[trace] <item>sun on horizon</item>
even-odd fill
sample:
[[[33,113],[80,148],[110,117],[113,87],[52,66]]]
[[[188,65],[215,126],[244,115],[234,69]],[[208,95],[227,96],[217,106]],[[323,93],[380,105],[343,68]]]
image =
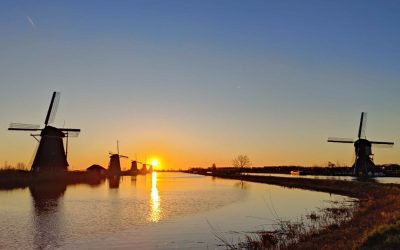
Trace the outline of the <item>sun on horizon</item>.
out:
[[[151,166],[152,164],[153,168],[157,168],[159,165],[159,160],[158,159],[153,159],[151,162]]]

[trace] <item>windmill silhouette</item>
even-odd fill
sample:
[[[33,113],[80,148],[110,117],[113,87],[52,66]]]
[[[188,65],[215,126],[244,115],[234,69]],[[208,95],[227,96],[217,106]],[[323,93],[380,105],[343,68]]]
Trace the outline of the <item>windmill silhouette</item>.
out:
[[[138,172],[138,162],[137,160],[133,160],[132,162],[131,160],[131,170],[130,168],[131,173],[135,173],[134,174]]]
[[[370,173],[374,173],[380,171],[375,165],[373,161],[372,146],[373,145],[391,147],[395,144],[392,142],[370,141],[366,139],[365,126],[366,128],[366,113],[362,111],[358,133],[358,138],[357,140],[341,138],[334,138],[332,137],[328,138],[328,142],[341,143],[354,143],[355,151],[355,161],[353,165],[353,174],[359,176],[359,175],[366,176]]]
[[[142,167],[140,171],[141,174],[147,174],[148,172],[147,166],[150,164],[147,164],[147,156],[145,156],[145,160],[144,162],[140,162],[142,163]]]
[[[135,160],[132,160],[131,163],[131,168],[130,170],[131,174],[137,174],[139,171],[138,167],[138,163],[143,163],[137,160],[137,156],[135,152]]]
[[[48,125],[54,122],[60,98],[60,92],[53,92],[49,108],[44,123],[44,128],[40,128],[40,125],[16,123],[11,123],[8,130],[21,131],[40,131],[40,134],[31,134],[39,143],[38,149],[37,149],[34,160],[31,167],[31,171],[36,172],[47,172],[66,171],[69,165],[67,161],[68,143],[68,137],[76,137],[80,134],[80,129],[64,128],[58,128]],[[63,139],[66,138],[66,151],[64,151]],[[40,136],[40,140],[36,138]]]
[[[109,174],[114,175],[119,175],[121,172],[120,158],[129,158],[129,157],[122,155],[119,154],[119,143],[117,139],[117,154],[115,154],[111,152],[109,152],[110,156],[110,160],[108,168]]]
[[[135,156],[135,160],[133,161],[131,161],[131,173],[136,174],[144,174],[148,173],[147,166],[150,164],[147,164],[147,158],[146,156],[144,161],[138,161]],[[138,164],[141,164],[142,166],[139,170]]]

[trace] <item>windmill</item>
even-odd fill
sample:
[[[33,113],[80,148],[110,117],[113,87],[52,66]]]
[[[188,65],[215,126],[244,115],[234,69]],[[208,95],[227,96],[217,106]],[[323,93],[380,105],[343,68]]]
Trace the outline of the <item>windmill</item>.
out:
[[[132,162],[131,160],[131,170],[130,168],[131,173],[137,173],[138,171],[138,165],[137,167],[138,162],[137,160],[133,160]]]
[[[137,160],[137,156],[135,153],[135,160],[132,160],[131,163],[131,168],[130,170],[132,174],[137,174],[139,170],[138,169],[138,163],[143,163]]]
[[[115,154],[111,152],[109,152],[110,156],[110,160],[108,168],[109,173],[113,175],[119,175],[121,172],[120,158],[128,158],[127,156],[121,155],[119,153],[119,143],[117,140],[117,154]]]
[[[148,165],[147,162],[147,156],[145,156],[145,160],[144,163],[142,162],[141,161],[142,165],[142,169],[140,171],[141,174],[146,174],[148,173],[147,166]]]
[[[131,161],[131,173],[136,174],[146,174],[147,172],[147,156],[145,156],[145,158],[144,162],[137,159],[137,156],[135,152],[135,160]],[[142,168],[140,169],[138,168],[138,164],[142,164]]]
[[[60,92],[53,92],[49,108],[44,123],[44,128],[40,128],[40,125],[16,123],[11,123],[8,130],[21,131],[26,131],[41,132],[38,134],[30,134],[38,141],[39,145],[30,171],[37,172],[45,172],[66,171],[69,165],[67,161],[68,143],[68,137],[76,137],[79,135],[80,129],[63,128],[58,128],[48,125],[54,122],[60,98]],[[66,152],[64,149],[63,138],[66,138]],[[40,136],[40,140],[36,137]]]
[[[144,162],[139,161],[135,160],[136,161],[132,161],[131,170],[137,169],[136,170],[136,172],[140,174],[146,174],[147,172],[147,164]],[[138,163],[142,164],[142,168],[139,170],[137,165]]]
[[[373,161],[372,145],[391,147],[395,144],[392,142],[370,141],[366,139],[365,126],[366,128],[366,113],[362,111],[358,133],[358,140],[339,138],[328,138],[328,142],[343,143],[354,143],[355,151],[355,161],[353,165],[353,174],[358,176],[359,175],[365,176],[369,173],[374,173],[379,170],[375,165]]]

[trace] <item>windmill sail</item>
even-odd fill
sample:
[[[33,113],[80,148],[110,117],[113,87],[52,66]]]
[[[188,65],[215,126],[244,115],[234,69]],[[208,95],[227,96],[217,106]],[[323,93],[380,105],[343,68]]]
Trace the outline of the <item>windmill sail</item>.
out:
[[[10,123],[8,130],[13,130],[30,131],[36,131],[41,130],[40,127],[40,125],[33,124],[15,123]]]
[[[45,126],[47,126],[50,122],[50,124],[54,122],[55,116],[57,111],[60,98],[60,93],[58,92],[53,92],[52,98],[50,104],[45,120]]]
[[[354,143],[354,140],[352,139],[346,138],[330,137],[329,137],[327,141],[329,142],[342,143]]]
[[[375,141],[371,141],[370,140],[371,144],[378,145],[382,145],[393,146],[394,144],[394,142],[385,142]]]
[[[363,112],[361,114],[359,129],[358,134],[358,139],[366,139],[366,133],[365,131],[366,127],[367,113]]]
[[[76,131],[66,130],[60,129],[63,133],[64,131],[65,136],[68,137],[78,137],[80,133],[80,131]]]

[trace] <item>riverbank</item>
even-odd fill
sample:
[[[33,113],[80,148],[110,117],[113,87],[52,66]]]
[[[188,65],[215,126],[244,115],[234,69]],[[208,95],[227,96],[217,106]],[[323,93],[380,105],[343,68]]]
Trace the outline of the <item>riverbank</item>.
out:
[[[0,190],[9,190],[21,188],[26,188],[33,185],[42,184],[56,184],[71,185],[80,184],[97,185],[101,183],[105,178],[105,176],[99,175],[94,173],[90,173],[83,171],[71,171],[59,173],[40,174],[40,175],[34,173],[30,171],[22,170],[0,170]]]
[[[56,172],[42,173],[38,174],[27,170],[9,169],[0,169],[0,190],[9,190],[21,188],[26,188],[35,185],[49,184],[66,185],[86,184],[91,185],[99,185],[107,178],[115,179],[115,177],[144,175],[147,173],[140,173],[128,171],[122,171],[118,174],[110,174],[106,171],[107,172],[91,171],[76,171]]]
[[[348,221],[337,227],[331,227],[320,230],[317,234],[304,235],[299,242],[292,246],[289,246],[288,249],[294,248],[299,249],[398,249],[400,245],[400,185],[392,184],[381,184],[372,182],[310,179],[293,178],[266,176],[252,176],[221,174],[204,174],[216,177],[223,178],[270,184],[292,188],[297,188],[331,193],[343,195],[359,199],[359,203],[353,217]]]

